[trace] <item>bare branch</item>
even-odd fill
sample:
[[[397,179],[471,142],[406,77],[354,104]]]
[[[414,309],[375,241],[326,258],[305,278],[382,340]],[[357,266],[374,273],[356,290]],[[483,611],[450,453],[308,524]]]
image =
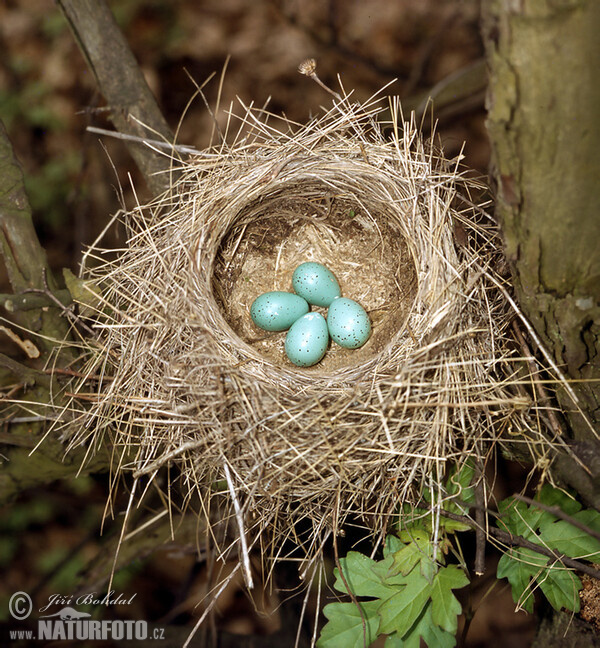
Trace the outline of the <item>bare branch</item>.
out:
[[[152,134],[172,144],[174,137],[153,96],[133,55],[108,6],[104,0],[56,0],[67,19],[80,48],[97,81],[100,90],[111,108],[111,118],[116,128],[122,133],[144,138]],[[162,193],[169,184],[170,158],[137,143],[130,142],[126,145],[154,194]]]

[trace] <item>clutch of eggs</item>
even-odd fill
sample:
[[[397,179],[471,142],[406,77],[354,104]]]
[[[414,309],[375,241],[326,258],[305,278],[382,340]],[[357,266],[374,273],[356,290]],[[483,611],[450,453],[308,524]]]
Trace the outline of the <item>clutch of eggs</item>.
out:
[[[297,366],[306,367],[311,366],[319,362],[325,354],[331,337],[340,346],[351,349],[359,348],[367,341],[371,330],[370,320],[364,308],[352,299],[342,297],[339,283],[331,271],[323,265],[315,262],[306,262],[297,267],[293,273],[292,282],[295,294],[282,291],[273,291],[262,294],[253,302],[250,311],[253,322],[262,329],[269,331],[282,331],[289,329],[285,342],[285,351],[289,360]],[[311,313],[309,304],[329,308],[326,320],[320,313]]]

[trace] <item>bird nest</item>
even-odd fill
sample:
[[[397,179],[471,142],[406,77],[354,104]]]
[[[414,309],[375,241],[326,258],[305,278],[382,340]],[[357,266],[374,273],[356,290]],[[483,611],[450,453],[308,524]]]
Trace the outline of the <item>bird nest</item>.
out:
[[[98,334],[91,347],[87,376],[77,389],[89,394],[92,377],[95,397],[72,443],[101,440],[107,431],[115,448],[121,448],[118,469],[153,478],[163,466],[176,466],[188,490],[198,492],[208,507],[213,498],[227,496],[249,545],[259,539],[275,554],[298,520],[310,520],[310,531],[301,541],[307,554],[317,553],[325,536],[339,531],[350,516],[368,527],[371,536],[383,533],[402,502],[418,502],[422,485],[438,485],[449,468],[471,457],[483,460],[506,430],[517,430],[532,448],[542,437],[527,413],[528,397],[513,391],[515,350],[509,334],[511,311],[494,269],[498,259],[497,229],[485,212],[473,204],[471,181],[396,113],[385,135],[376,104],[353,104],[345,97],[323,116],[304,126],[285,122],[271,126],[274,118],[248,109],[241,119],[251,134],[180,161],[180,175],[169,192],[150,205],[133,209],[123,217],[129,235],[125,248],[110,262],[99,248],[91,251],[102,262],[84,275],[102,292],[102,304],[91,321]],[[332,346],[321,363],[305,369],[290,364],[283,351],[284,333],[266,333],[251,323],[250,303],[263,291],[290,290],[292,270],[303,261],[318,261],[334,272],[344,295],[358,301],[370,314],[373,335],[360,350]]]

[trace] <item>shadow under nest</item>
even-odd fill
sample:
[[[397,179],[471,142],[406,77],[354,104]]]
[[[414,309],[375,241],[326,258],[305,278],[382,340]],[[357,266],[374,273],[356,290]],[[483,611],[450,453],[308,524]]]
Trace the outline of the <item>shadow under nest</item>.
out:
[[[137,479],[154,479],[163,466],[177,464],[189,493],[197,492],[208,512],[215,497],[228,496],[228,514],[238,522],[239,540],[275,558],[299,519],[310,523],[312,531],[301,540],[306,558],[317,557],[327,537],[340,531],[348,517],[364,521],[365,534],[380,540],[403,503],[418,502],[424,484],[438,491],[447,467],[472,459],[483,462],[508,431],[535,456],[545,455],[548,446],[524,392],[513,389],[522,367],[508,328],[513,314],[495,269],[500,254],[495,223],[472,201],[471,190],[481,188],[423,139],[414,125],[401,119],[398,102],[392,102],[393,126],[377,123],[378,103],[355,104],[345,97],[323,116],[303,126],[248,109],[240,118],[242,128],[232,141],[177,162],[181,175],[170,191],[151,204],[125,213],[128,242],[111,262],[97,246],[85,256],[96,264],[82,274],[101,295],[91,322],[98,336],[87,348],[87,378],[80,381],[70,406],[79,416],[70,444],[101,444],[107,434],[116,450],[115,467]],[[283,354],[284,333],[268,334],[252,325],[248,310],[255,297],[268,290],[290,290],[293,267],[310,260],[322,262],[337,275],[343,294],[361,302],[374,325],[369,341],[357,351],[331,347],[322,362],[310,368],[295,368]],[[84,411],[77,405],[77,390],[89,392],[92,384],[96,394],[92,406]]]

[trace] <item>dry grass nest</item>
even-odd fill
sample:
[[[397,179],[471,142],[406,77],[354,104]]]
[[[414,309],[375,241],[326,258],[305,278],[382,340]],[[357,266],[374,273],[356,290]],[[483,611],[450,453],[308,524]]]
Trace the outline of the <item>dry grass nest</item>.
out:
[[[438,488],[448,467],[471,457],[483,462],[507,433],[541,458],[548,448],[518,377],[523,365],[510,335],[511,308],[496,269],[499,257],[496,227],[484,210],[474,204],[473,189],[479,187],[398,115],[398,104],[391,101],[394,122],[383,126],[376,118],[381,105],[374,101],[360,105],[344,97],[328,113],[302,126],[248,108],[240,118],[244,136],[223,136],[232,141],[176,162],[180,173],[171,190],[153,203],[124,214],[129,239],[115,259],[96,247],[85,258],[97,260],[83,275],[101,290],[102,301],[91,321],[98,337],[88,343],[87,376],[74,391],[93,395],[91,407],[83,408],[72,443],[101,444],[107,433],[116,450],[115,466],[139,479],[152,480],[165,465],[174,466],[187,491],[199,493],[208,511],[214,496],[229,498],[233,527],[250,547],[259,541],[263,550],[277,556],[298,520],[309,520],[310,532],[298,539],[307,555],[316,555],[325,538],[348,522],[363,524],[373,538],[381,537],[402,502],[418,502],[422,485]],[[321,363],[309,368],[294,367],[283,354],[284,333],[265,333],[252,324],[248,311],[254,298],[267,290],[291,290],[291,275],[296,264],[312,260],[322,262],[336,274],[344,295],[359,301],[369,313],[374,327],[367,345],[356,351],[332,347]]]

